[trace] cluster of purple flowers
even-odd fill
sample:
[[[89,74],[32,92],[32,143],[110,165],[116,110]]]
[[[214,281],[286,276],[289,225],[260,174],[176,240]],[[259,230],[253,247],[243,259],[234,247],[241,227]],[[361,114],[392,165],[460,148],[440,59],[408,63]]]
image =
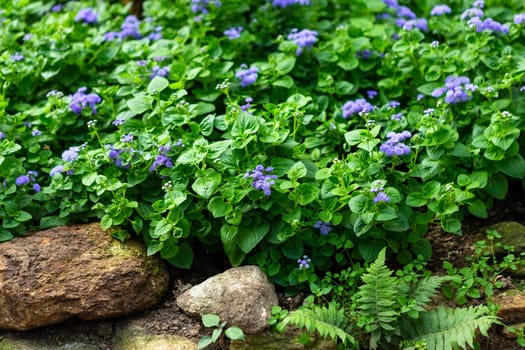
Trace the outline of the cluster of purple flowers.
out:
[[[128,15],[121,26],[121,31],[112,31],[108,32],[103,36],[102,41],[106,41],[123,40],[127,38],[139,39],[143,37],[140,31],[141,21],[137,17],[133,15]],[[152,40],[157,40],[162,38],[162,26],[158,26],[146,37]]]
[[[325,222],[320,220],[316,222],[313,227],[317,229],[319,229],[321,235],[327,235],[331,232],[332,228],[331,224],[329,222]]]
[[[32,187],[35,192],[40,192],[41,188],[39,184],[36,182],[36,178],[39,174],[35,171],[29,171],[24,175],[20,175],[15,181],[16,186],[20,187],[25,185],[28,184],[32,184]]]
[[[437,98],[445,94],[445,102],[450,104],[454,104],[467,101],[472,98],[471,93],[477,89],[476,85],[470,83],[470,79],[468,77],[460,76],[459,77],[453,76],[448,76],[445,80],[445,87],[435,89],[432,93],[432,96]]]
[[[134,152],[134,148],[124,149],[116,149],[112,146],[111,145],[110,150],[108,156],[110,160],[114,161],[115,165],[120,168],[127,169],[131,168],[131,163],[125,164],[123,164],[123,160],[122,157],[123,153],[130,153],[130,154]]]
[[[75,147],[71,147],[67,150],[62,153],[62,160],[66,162],[72,162],[78,159],[80,148],[79,146],[73,146]]]
[[[6,134],[0,131],[0,141],[6,138]]]
[[[244,112],[245,112],[250,108],[252,107],[251,103],[253,100],[254,99],[250,97],[246,97],[245,100],[246,104],[240,106],[240,109]]]
[[[284,8],[295,4],[304,5],[308,5],[310,4],[310,0],[273,0],[272,2],[273,6],[278,7]]]
[[[399,5],[397,0],[383,0],[384,3],[389,7],[394,10],[397,16],[396,23],[397,26],[406,30],[412,30],[416,28],[423,31],[428,31],[428,23],[426,19],[422,18],[417,18],[416,14],[408,7]]]
[[[303,257],[297,260],[297,262],[299,265],[298,267],[300,270],[305,269],[309,269],[310,267],[311,260],[307,255],[303,255]]]
[[[24,57],[21,53],[17,52],[14,53],[14,54],[10,56],[10,58],[11,60],[16,62],[20,61],[24,59]]]
[[[292,40],[298,47],[296,51],[296,56],[299,56],[305,48],[309,50],[317,41],[318,32],[312,30],[306,29],[299,31],[297,29],[293,29],[291,33],[287,37],[288,40]]]
[[[262,166],[264,165],[258,164],[255,169],[245,173],[244,178],[251,177],[253,180],[252,185],[255,189],[263,191],[266,196],[271,196],[271,186],[275,184],[274,180],[278,176],[269,174],[269,173],[273,171],[272,167],[266,167]]]
[[[475,28],[477,32],[482,32],[486,30],[497,33],[505,34],[509,33],[509,26],[496,21],[490,17],[483,20],[481,19],[484,15],[483,9],[484,5],[484,0],[478,0],[474,2],[473,7],[466,10],[462,13],[461,18],[463,20],[467,20],[468,25],[472,28]]]
[[[172,160],[167,154],[171,149],[171,145],[161,145],[159,148],[159,153],[156,157],[155,160],[149,169],[149,172],[153,172],[154,170],[160,166],[165,166],[169,168],[172,168],[174,164],[173,164]],[[182,142],[179,144],[182,145]],[[175,145],[179,145],[178,143]]]
[[[87,7],[89,8],[82,9],[79,11],[75,17],[75,21],[77,22],[81,22],[81,21],[88,24],[96,24],[98,21],[98,13],[92,8]]]
[[[377,204],[377,203],[384,202],[388,202],[391,200],[390,199],[386,193],[384,191],[384,187],[377,187],[369,189],[371,190],[369,191],[376,194],[373,200],[373,202]]]
[[[364,99],[358,99],[354,101],[348,101],[343,105],[342,110],[342,115],[345,119],[349,117],[354,114],[359,114],[372,112],[375,108],[374,106],[369,103]]]
[[[72,95],[72,100],[69,106],[72,111],[76,114],[80,114],[84,108],[89,106],[92,110],[92,114],[97,114],[96,104],[102,101],[100,96],[94,93],[86,94],[87,89],[86,87],[82,87],[77,90],[77,92]]]
[[[151,70],[150,79],[151,80],[157,76],[164,77],[168,77],[170,68],[169,66],[161,67],[157,65],[154,65]]]
[[[192,0],[191,5],[191,11],[194,13],[198,13],[205,14],[209,13],[208,6],[211,1],[212,0]],[[216,0],[214,2],[214,3],[216,7],[220,7],[221,5],[220,1]]]
[[[254,84],[258,77],[258,73],[259,71],[257,67],[255,67],[247,68],[244,64],[240,66],[242,69],[236,72],[236,78],[240,79],[241,81],[240,86],[245,87]]]
[[[401,156],[410,154],[410,148],[403,143],[402,141],[406,140],[412,136],[410,132],[405,130],[405,131],[398,133],[394,132],[390,132],[386,134],[388,140],[380,146],[379,150],[389,157],[396,156]]]
[[[525,14],[516,14],[514,17],[514,24],[518,25],[523,24],[525,25]]]
[[[237,27],[233,27],[228,29],[224,31],[224,35],[225,35],[230,39],[228,40],[233,40],[238,38],[240,37],[243,30],[243,27],[241,26]]]
[[[433,7],[430,13],[433,16],[440,16],[451,13],[451,9],[448,5],[442,4],[441,4]]]

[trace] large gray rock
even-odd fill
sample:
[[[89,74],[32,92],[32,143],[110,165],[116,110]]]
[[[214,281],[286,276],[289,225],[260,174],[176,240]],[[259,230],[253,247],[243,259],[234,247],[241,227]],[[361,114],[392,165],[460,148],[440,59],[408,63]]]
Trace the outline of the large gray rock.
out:
[[[75,316],[85,320],[99,319],[119,316],[151,307],[160,301],[168,287],[168,274],[165,266],[157,257],[148,257],[145,248],[137,242],[122,243],[113,239],[109,233],[102,230],[98,224],[90,224],[67,227],[60,227],[38,232],[32,235],[0,244],[0,329],[24,330],[60,322]]]
[[[271,313],[271,307],[278,304],[278,299],[273,286],[268,280],[265,274],[256,266],[244,266],[230,269],[220,274],[214,276],[186,291],[177,298],[177,305],[186,312],[193,315],[216,314],[224,321],[228,321],[228,326],[239,326],[246,334],[254,334],[263,331],[267,326],[267,320]]]

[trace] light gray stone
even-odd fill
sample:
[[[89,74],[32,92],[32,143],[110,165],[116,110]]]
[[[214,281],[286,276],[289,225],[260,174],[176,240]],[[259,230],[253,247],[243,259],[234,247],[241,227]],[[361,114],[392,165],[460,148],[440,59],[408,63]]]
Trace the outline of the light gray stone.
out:
[[[267,320],[271,315],[271,307],[278,304],[278,299],[273,285],[268,280],[265,274],[256,266],[244,266],[230,269],[220,274],[214,276],[186,291],[177,298],[177,305],[187,313],[197,316],[204,314],[217,314],[222,321],[226,321],[228,326],[239,326],[246,334],[254,334],[263,331],[267,326]]]

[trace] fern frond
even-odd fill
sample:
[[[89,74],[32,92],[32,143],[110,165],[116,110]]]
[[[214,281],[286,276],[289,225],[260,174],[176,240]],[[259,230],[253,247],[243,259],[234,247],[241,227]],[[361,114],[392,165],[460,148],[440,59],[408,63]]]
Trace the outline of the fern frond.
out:
[[[368,267],[367,272],[362,277],[364,284],[360,286],[358,294],[357,307],[363,317],[359,323],[365,326],[366,331],[371,334],[370,343],[370,347],[373,349],[377,348],[382,337],[384,336],[388,339],[397,330],[396,326],[399,316],[397,298],[397,279],[391,276],[392,272],[385,265],[385,248],[379,254],[378,258]]]
[[[346,330],[349,322],[344,312],[344,309],[338,309],[331,303],[328,308],[325,307],[315,306],[311,309],[304,308],[290,312],[281,322],[282,327],[285,327],[289,324],[293,325],[301,329],[304,328],[308,333],[312,334],[316,333],[323,338],[330,338],[335,342],[339,340],[346,345],[357,345],[356,341]]]
[[[428,304],[437,293],[439,288],[443,282],[450,279],[449,276],[431,276],[419,280],[410,291],[408,295],[408,299],[415,302],[413,307],[416,311],[421,312],[425,312],[424,306]]]
[[[406,339],[414,341],[425,340],[427,345],[427,350],[452,350],[457,348],[466,349],[467,345],[472,348],[477,330],[483,335],[487,337],[487,332],[493,324],[499,323],[498,318],[492,315],[488,315],[488,308],[482,305],[477,307],[459,308],[452,309],[450,308],[440,307],[421,314],[421,318],[417,320],[403,320],[401,327]]]

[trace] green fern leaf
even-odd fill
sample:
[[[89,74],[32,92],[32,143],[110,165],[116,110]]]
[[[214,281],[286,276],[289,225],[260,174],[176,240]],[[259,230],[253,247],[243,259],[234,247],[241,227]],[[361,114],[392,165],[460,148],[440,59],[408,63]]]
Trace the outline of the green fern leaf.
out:
[[[304,308],[290,312],[281,322],[281,326],[285,327],[289,324],[293,325],[301,329],[302,328],[306,329],[309,334],[317,333],[320,336],[324,338],[330,338],[334,341],[340,340],[343,344],[347,345],[351,344],[356,345],[356,341],[346,330],[348,325],[348,321],[344,313],[344,309],[338,309],[331,303],[328,308],[324,307],[315,306],[311,309]]]
[[[482,335],[487,336],[488,331],[492,325],[499,322],[496,316],[488,315],[488,308],[484,306],[475,306],[477,307],[459,308],[455,309],[440,307],[421,314],[421,318],[417,320],[403,320],[401,327],[403,333],[406,338],[412,341],[426,340],[427,350],[452,350],[457,348],[466,349],[467,345],[472,348],[478,330]]]
[[[385,265],[385,249],[383,249],[374,263],[370,265],[366,272],[362,277],[364,284],[359,288],[357,304],[358,309],[363,317],[359,322],[360,325],[365,326],[366,331],[371,334],[370,345],[371,349],[377,349],[382,337],[384,337],[388,340],[397,329],[396,327],[399,316],[397,298],[397,279],[391,276],[392,272]]]
[[[439,288],[443,282],[450,279],[449,276],[431,276],[426,278],[420,279],[409,292],[408,297],[409,300],[414,300],[414,304],[413,309],[419,312],[425,312],[424,306],[428,304],[437,293]]]

